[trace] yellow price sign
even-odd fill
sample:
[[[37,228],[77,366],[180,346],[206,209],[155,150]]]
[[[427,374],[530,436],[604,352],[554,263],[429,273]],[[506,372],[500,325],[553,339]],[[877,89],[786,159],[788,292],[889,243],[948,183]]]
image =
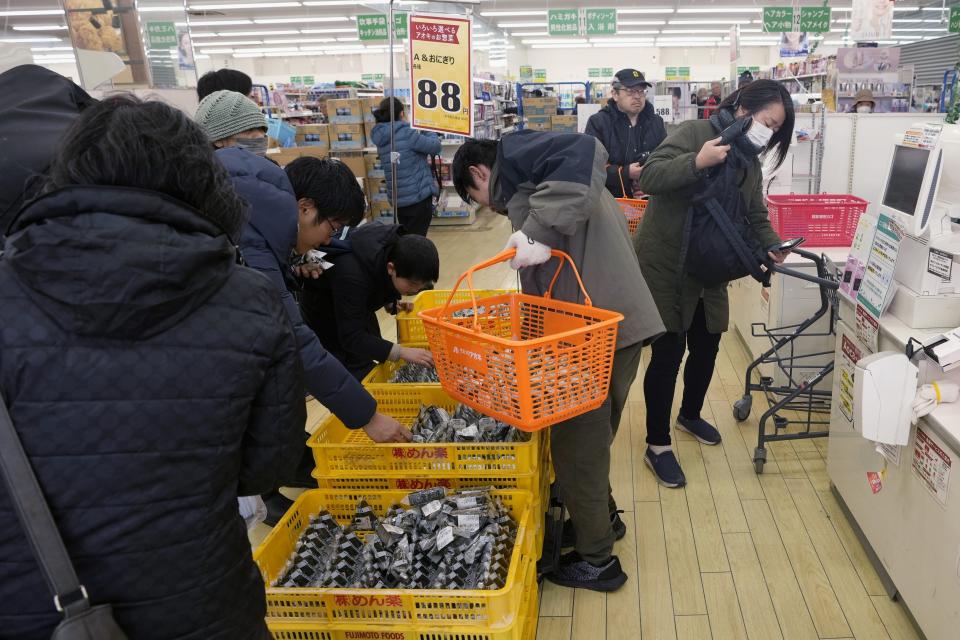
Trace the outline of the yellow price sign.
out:
[[[416,128],[467,136],[471,136],[473,131],[473,105],[471,47],[471,18],[445,17],[425,15],[412,15],[409,20],[409,36],[412,100],[411,125]]]

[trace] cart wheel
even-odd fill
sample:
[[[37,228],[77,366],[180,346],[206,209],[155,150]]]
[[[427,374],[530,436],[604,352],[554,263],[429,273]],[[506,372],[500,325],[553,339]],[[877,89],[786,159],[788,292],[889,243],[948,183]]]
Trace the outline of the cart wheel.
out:
[[[783,430],[787,428],[789,424],[789,420],[783,416],[777,415],[773,416],[774,421],[774,425],[776,430]]]
[[[752,396],[746,395],[734,402],[733,409],[733,414],[736,420],[741,422],[746,420],[750,415],[752,407]]]
[[[759,447],[755,449],[754,456],[754,460],[755,472],[758,474],[762,474],[763,470],[766,460],[766,450]]]

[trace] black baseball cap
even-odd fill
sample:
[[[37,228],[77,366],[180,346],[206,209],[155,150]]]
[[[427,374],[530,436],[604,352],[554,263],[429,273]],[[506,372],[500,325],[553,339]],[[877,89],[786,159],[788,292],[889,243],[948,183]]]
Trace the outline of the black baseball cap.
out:
[[[649,88],[653,85],[646,81],[643,73],[634,69],[628,69],[630,68],[621,70],[615,74],[614,84],[618,84],[623,87],[629,88],[641,86]]]

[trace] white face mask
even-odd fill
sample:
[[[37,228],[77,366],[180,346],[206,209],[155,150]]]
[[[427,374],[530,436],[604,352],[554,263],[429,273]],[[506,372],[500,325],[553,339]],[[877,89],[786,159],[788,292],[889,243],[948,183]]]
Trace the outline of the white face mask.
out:
[[[865,105],[861,105],[857,107],[857,113],[871,113],[873,112],[873,108],[871,106]]]
[[[774,133],[773,130],[761,122],[754,119],[753,123],[747,132],[747,139],[759,149],[765,149],[769,143]]]

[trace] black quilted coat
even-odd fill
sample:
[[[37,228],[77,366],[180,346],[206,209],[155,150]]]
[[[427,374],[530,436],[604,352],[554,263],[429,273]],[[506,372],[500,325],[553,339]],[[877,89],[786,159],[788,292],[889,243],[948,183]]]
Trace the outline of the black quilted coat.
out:
[[[54,192],[33,203],[20,215],[0,257],[0,389],[80,577],[94,604],[112,602],[118,622],[132,640],[259,640],[266,637],[263,587],[238,510],[237,495],[261,494],[276,486],[279,472],[299,456],[305,416],[297,347],[282,305],[267,278],[235,263],[235,252],[225,235],[185,205],[156,193],[126,188],[76,187]],[[0,481],[0,639],[48,639],[59,617],[4,487]]]

